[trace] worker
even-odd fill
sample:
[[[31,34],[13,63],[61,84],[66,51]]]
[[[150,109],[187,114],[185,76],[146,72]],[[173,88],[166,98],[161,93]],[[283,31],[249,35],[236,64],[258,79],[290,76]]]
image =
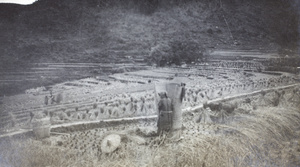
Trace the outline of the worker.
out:
[[[158,134],[159,134],[164,130],[169,130],[171,128],[172,122],[172,104],[171,99],[167,96],[166,92],[162,92],[164,93],[159,93],[160,99],[159,104],[158,102],[158,107],[159,113],[157,126],[158,128]]]

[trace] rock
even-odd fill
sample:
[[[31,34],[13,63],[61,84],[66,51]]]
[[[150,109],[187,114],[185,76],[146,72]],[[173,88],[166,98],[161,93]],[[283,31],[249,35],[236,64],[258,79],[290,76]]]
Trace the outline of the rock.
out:
[[[107,136],[102,140],[101,145],[101,151],[104,153],[111,153],[118,149],[119,148],[121,144],[121,139],[120,135],[115,134],[111,134]]]

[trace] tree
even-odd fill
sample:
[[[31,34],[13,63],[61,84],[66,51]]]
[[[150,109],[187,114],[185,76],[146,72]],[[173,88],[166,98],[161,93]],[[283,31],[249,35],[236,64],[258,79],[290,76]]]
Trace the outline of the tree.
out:
[[[158,66],[165,66],[175,64],[175,65],[179,65],[183,63],[188,63],[196,62],[202,59],[205,49],[202,48],[200,44],[194,41],[184,40],[182,41],[176,40],[169,42],[166,44],[160,44],[152,48],[151,49],[149,56],[147,59],[148,64],[155,64]]]

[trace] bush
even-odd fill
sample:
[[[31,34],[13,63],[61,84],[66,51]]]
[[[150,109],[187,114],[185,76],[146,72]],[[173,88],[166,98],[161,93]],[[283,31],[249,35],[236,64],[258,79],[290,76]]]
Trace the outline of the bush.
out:
[[[155,64],[158,66],[165,66],[174,64],[177,65],[182,65],[180,64],[185,63],[189,64],[189,63],[202,61],[203,55],[205,49],[202,48],[198,42],[190,41],[182,41],[176,40],[174,41],[169,42],[166,44],[160,44],[152,48],[149,55],[147,59],[148,64]]]
[[[217,102],[211,102],[207,104],[207,108],[208,107],[213,111],[220,111],[220,110],[222,106],[222,104]]]
[[[228,113],[233,113],[233,111],[237,108],[237,104],[235,103],[236,104],[226,103],[222,103],[220,104],[222,109]]]
[[[177,65],[181,64],[182,62],[187,63],[195,62],[196,61],[200,61],[203,57],[204,50],[200,45],[198,42],[190,41],[174,41],[170,43],[172,44],[171,45],[173,58],[172,59],[173,63]]]
[[[151,49],[150,53],[146,60],[148,63],[149,64],[156,64],[158,66],[163,66],[167,65],[171,56],[171,47],[167,44],[159,44]]]

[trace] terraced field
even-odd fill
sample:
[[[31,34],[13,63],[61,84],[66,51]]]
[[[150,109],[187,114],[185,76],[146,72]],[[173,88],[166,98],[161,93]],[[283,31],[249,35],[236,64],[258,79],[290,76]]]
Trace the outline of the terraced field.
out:
[[[4,163],[25,164],[20,162],[44,164],[55,163],[56,166],[62,166],[66,163],[73,166],[88,165],[95,166],[100,164],[104,166],[116,165],[149,166],[178,165],[182,163],[188,163],[193,166],[197,166],[197,164],[208,164],[208,166],[229,166],[234,165],[253,166],[265,164],[275,166],[298,166],[300,157],[298,140],[300,136],[299,127],[300,114],[298,109],[300,97],[299,94],[299,83],[288,86],[274,87],[252,92],[208,101],[207,104],[209,108],[204,107],[200,102],[199,105],[193,108],[186,108],[183,113],[184,119],[183,128],[180,134],[180,138],[171,138],[165,135],[155,136],[156,126],[156,119],[146,119],[142,118],[136,119],[119,119],[114,122],[110,119],[102,121],[95,121],[75,122],[62,125],[53,125],[51,130],[52,134],[50,138],[39,140],[31,140],[21,139],[24,144],[17,144],[18,140],[9,142],[10,147],[19,150],[23,158],[16,161],[1,161]],[[104,138],[112,133],[121,137],[121,144],[116,152],[108,154],[104,153],[101,147]],[[1,156],[8,160],[12,155],[8,149],[4,152],[0,152]],[[68,156],[63,162],[58,159],[53,161],[62,152]],[[235,104],[234,110],[228,110],[223,107],[229,104]],[[164,156],[168,156],[172,160],[162,161]],[[223,108],[215,108],[213,106],[222,104]],[[31,148],[30,154],[24,154],[28,148]],[[40,158],[31,159],[33,154]],[[1,147],[6,148],[3,144],[8,142],[4,140]],[[181,159],[176,162],[174,160],[179,157]],[[43,159],[40,154],[45,155]],[[218,154],[221,150],[222,154]],[[90,159],[94,159],[91,163]]]
[[[155,85],[164,82],[182,82],[186,83],[186,96],[183,102],[183,108],[193,107],[211,100],[215,99],[243,93],[247,93],[263,89],[288,85],[296,83],[297,76],[288,73],[278,72],[276,74],[258,71],[261,66],[258,62],[251,60],[243,60],[244,64],[250,67],[245,71],[243,66],[239,67],[227,66],[217,66],[215,61],[204,64],[194,65],[188,67],[156,68],[140,65],[139,67],[148,69],[137,71],[112,74],[106,77],[100,76],[96,76],[78,80],[72,80],[58,84],[45,87],[41,87],[25,90],[26,94],[21,94],[13,96],[8,96],[1,99],[1,128],[3,132],[12,128],[16,130],[20,128],[30,128],[30,114],[36,117],[50,117],[53,125],[79,121],[98,120],[103,120],[107,119],[156,115],[154,97]],[[78,69],[85,68],[91,69],[106,68],[110,70],[117,68],[129,68],[133,66],[129,64],[118,65],[88,64],[83,63],[81,64],[41,64],[37,67],[33,68],[38,74],[42,71],[49,73],[63,69],[67,69],[73,72],[82,72]],[[254,53],[247,52],[242,55],[249,55]],[[217,63],[224,63],[222,60]],[[236,64],[236,61],[231,62]],[[46,75],[50,77],[53,75]],[[258,53],[253,55],[259,55]]]
[[[79,162],[86,161],[92,157],[96,159],[94,165],[100,163],[110,167],[111,162],[136,166],[160,166],[161,158],[169,154],[173,158],[178,157],[179,151],[199,157],[180,155],[184,162],[194,163],[196,161],[202,164],[219,165],[235,165],[252,166],[264,164],[277,166],[288,165],[298,165],[299,156],[297,143],[300,136],[298,123],[299,114],[300,86],[298,82],[298,75],[279,71],[273,72],[265,71],[263,65],[259,60],[248,59],[236,60],[216,61],[212,59],[206,63],[186,66],[162,68],[146,66],[142,66],[143,70],[131,71],[112,74],[105,76],[91,76],[83,79],[67,81],[46,87],[39,87],[26,90],[25,94],[1,97],[0,137],[5,143],[7,138],[21,134],[31,134],[34,123],[39,120],[46,119],[50,121],[51,138],[39,140],[30,139],[28,145],[49,151],[42,153],[51,157],[57,157],[53,154],[53,148],[70,152],[70,157],[76,158],[74,166],[81,166]],[[157,109],[155,94],[157,85],[168,82],[185,83],[186,94],[183,100],[183,130],[179,133],[180,138],[170,138],[166,135],[156,136]],[[99,146],[108,134],[116,134],[121,136],[122,144],[116,153],[104,154]],[[47,68],[87,68],[91,66],[95,69],[98,65],[89,64],[75,67],[71,64],[50,64]],[[232,155],[246,155],[235,160]],[[274,148],[270,146],[280,142],[285,142]],[[25,138],[18,146],[24,147],[22,143],[28,142]],[[188,150],[186,148],[196,149],[200,147],[202,151]],[[227,153],[221,156],[217,153],[221,150]],[[273,155],[266,155],[265,150],[271,151]],[[43,66],[34,70],[45,70]],[[216,151],[210,151],[209,147],[214,147]],[[133,160],[138,156],[143,158],[139,160]],[[256,148],[257,143],[264,143]],[[217,156],[220,161],[213,161]],[[158,152],[160,157],[153,156]],[[221,159],[232,159],[226,162]],[[278,159],[272,163],[272,158]],[[168,161],[168,166],[174,162]],[[64,166],[60,162],[57,166]],[[229,139],[222,141],[224,137]],[[25,150],[27,148],[15,148]],[[267,143],[270,138],[274,139]],[[241,145],[236,148],[235,144]],[[118,68],[125,67],[119,65]],[[249,141],[245,145],[244,141]],[[68,165],[73,163],[68,161]]]

